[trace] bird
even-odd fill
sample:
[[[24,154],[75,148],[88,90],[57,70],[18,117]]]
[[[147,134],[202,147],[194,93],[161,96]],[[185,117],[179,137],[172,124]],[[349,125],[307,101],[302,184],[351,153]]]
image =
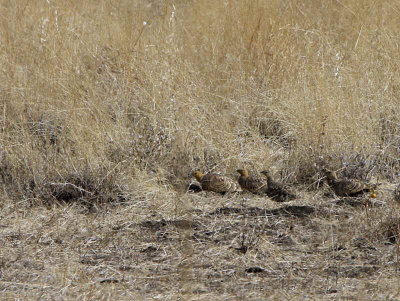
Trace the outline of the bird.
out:
[[[238,179],[238,182],[242,189],[243,189],[255,194],[266,194],[268,188],[268,184],[266,180],[255,175],[249,175],[249,173],[247,169],[238,169],[237,171],[240,175]]]
[[[226,176],[221,175],[213,173],[204,174],[200,171],[196,171],[192,174],[200,184],[202,189],[208,191],[212,191],[218,193],[224,194],[228,192],[238,192],[242,191],[239,185],[232,179]]]
[[[321,171],[323,171],[327,179],[328,184],[333,190],[337,196],[344,196],[353,197],[361,195],[366,192],[371,192],[375,194],[376,185],[371,185],[359,180],[353,179],[349,179],[345,178],[341,179],[338,178],[336,172],[325,168]]]
[[[285,184],[275,181],[268,170],[264,170],[260,172],[266,177],[268,185],[267,190],[266,192],[269,197],[277,201],[284,201],[291,200],[296,198],[296,196],[294,193],[290,192],[288,188]]]

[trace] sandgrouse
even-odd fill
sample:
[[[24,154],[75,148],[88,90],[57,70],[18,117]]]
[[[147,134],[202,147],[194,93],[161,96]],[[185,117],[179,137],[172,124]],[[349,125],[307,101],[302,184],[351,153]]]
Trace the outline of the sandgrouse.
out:
[[[192,174],[196,179],[200,183],[203,190],[211,191],[224,194],[228,192],[238,192],[242,191],[238,184],[232,179],[226,176],[221,175],[212,173],[204,174],[200,171],[196,171]]]
[[[260,173],[262,174],[266,177],[268,185],[267,191],[266,192],[269,197],[277,201],[284,201],[291,200],[296,198],[296,195],[289,191],[289,190],[286,185],[273,180],[269,171],[265,170]]]
[[[324,168],[323,171],[327,179],[328,184],[333,190],[337,196],[347,196],[351,197],[358,196],[366,192],[371,192],[375,189],[374,185],[368,184],[362,181],[354,179],[345,179],[347,178],[340,179],[337,177],[336,172]]]
[[[249,174],[248,170],[244,169],[238,169],[237,171],[240,175],[239,179],[238,177],[238,182],[242,189],[243,189],[256,194],[266,194],[268,188],[268,184],[266,180],[254,175],[249,175]]]

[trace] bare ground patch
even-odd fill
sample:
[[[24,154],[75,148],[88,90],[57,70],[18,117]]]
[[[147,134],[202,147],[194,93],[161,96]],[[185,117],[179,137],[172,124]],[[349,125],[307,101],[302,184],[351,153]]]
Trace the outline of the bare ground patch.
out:
[[[187,210],[177,216],[168,211],[155,213],[136,204],[102,207],[94,214],[76,205],[58,206],[51,209],[40,207],[17,209],[18,204],[6,203],[1,212],[1,267],[0,290],[4,299],[19,298],[49,300],[53,299],[74,300],[78,299],[101,300],[161,299],[168,300],[257,300],[265,298],[277,300],[396,300],[399,296],[398,280],[399,254],[399,239],[383,235],[392,219],[383,221],[383,216],[395,209],[389,201],[376,208],[354,207],[327,199],[275,203],[265,198],[254,198],[247,195],[221,197],[210,194],[187,194],[179,197],[187,202]]]

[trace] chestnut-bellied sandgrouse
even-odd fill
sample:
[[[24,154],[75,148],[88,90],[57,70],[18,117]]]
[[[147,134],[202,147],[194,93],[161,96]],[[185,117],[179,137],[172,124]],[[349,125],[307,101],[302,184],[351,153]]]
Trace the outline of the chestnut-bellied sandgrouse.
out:
[[[204,174],[200,171],[196,171],[192,174],[200,184],[202,189],[207,191],[211,191],[223,194],[229,192],[238,192],[242,191],[239,185],[232,179],[226,176],[221,175],[212,173]]]
[[[260,173],[262,174],[266,177],[267,181],[268,187],[266,192],[268,196],[274,200],[279,201],[284,201],[291,200],[296,198],[296,196],[294,193],[290,192],[289,188],[285,184],[275,181],[268,170],[265,170]]]
[[[259,194],[266,194],[268,186],[266,179],[264,179],[258,176],[254,175],[249,175],[249,173],[247,169],[238,169],[237,171],[240,175],[238,179],[238,182],[242,189],[246,190],[252,193]]]
[[[374,192],[376,185],[369,184],[365,182],[358,180],[345,178],[339,179],[335,171],[329,170],[325,168],[321,171],[323,171],[327,179],[328,184],[333,190],[337,196],[346,196],[353,197],[361,195],[366,192]]]

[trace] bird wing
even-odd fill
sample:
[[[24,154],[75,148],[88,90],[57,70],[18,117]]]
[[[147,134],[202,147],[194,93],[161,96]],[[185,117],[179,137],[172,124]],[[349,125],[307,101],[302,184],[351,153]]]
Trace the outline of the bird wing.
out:
[[[348,195],[360,193],[364,191],[368,191],[372,188],[365,183],[357,180],[340,180],[342,181],[338,181],[336,186],[335,193],[339,195]]]
[[[270,180],[268,182],[268,186],[267,195],[272,198],[279,201],[291,200],[296,198],[296,195],[289,190],[287,186],[282,183],[277,182]]]
[[[214,174],[208,174],[204,176],[203,177],[201,181],[202,187],[204,190],[208,190],[220,193],[240,191],[241,190],[238,186],[236,182],[230,178],[225,176]]]
[[[246,177],[242,183],[242,187],[251,192],[256,193],[264,192],[267,188],[267,182],[257,177],[253,176],[250,176]]]

